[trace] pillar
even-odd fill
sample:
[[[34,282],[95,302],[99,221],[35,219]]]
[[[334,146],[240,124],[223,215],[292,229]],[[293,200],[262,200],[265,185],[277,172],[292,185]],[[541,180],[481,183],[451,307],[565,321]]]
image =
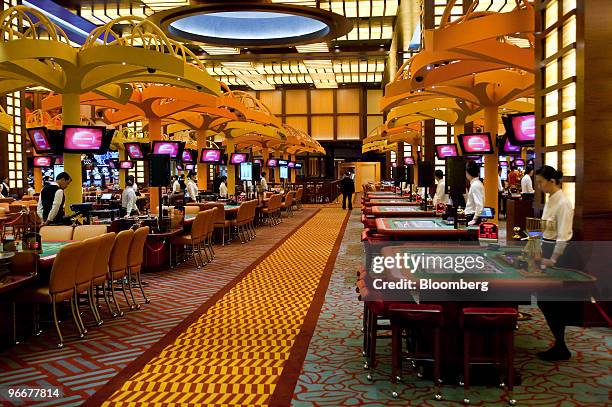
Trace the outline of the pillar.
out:
[[[280,179],[280,172],[279,167],[276,167],[274,171],[274,183],[279,184],[280,184],[281,180]],[[280,157],[281,156],[277,157],[280,158]]]
[[[197,181],[198,189],[201,190],[206,191],[208,187],[209,168],[208,164],[201,163],[198,158],[197,167]],[[209,134],[209,130],[199,130],[196,132],[197,140],[197,149],[199,155],[202,151],[207,145],[207,141]]]
[[[266,179],[267,182],[270,182],[270,177],[269,168],[267,167],[267,163],[270,155],[269,152],[269,148],[263,148],[262,151],[262,162],[261,171],[266,173],[267,178]]]
[[[40,192],[41,191],[43,186],[42,169],[39,167],[33,167],[34,184],[33,187],[36,192]],[[37,156],[40,155],[36,153],[34,149],[33,150],[33,156]]]
[[[230,165],[229,161],[231,154],[235,152],[235,145],[232,139],[227,138],[226,141],[227,143],[226,148],[226,152],[228,157],[227,168],[227,175],[228,181],[227,186],[229,195],[235,195],[235,176],[236,172],[235,169],[235,165]]]
[[[127,173],[127,170],[120,170],[118,171],[119,175],[119,188],[123,190],[124,189],[125,189]],[[127,155],[124,147],[120,147],[118,151],[119,155],[119,160],[121,161],[125,161]]]
[[[458,146],[459,141],[458,140],[458,136],[465,133],[465,123],[461,121],[458,121],[453,124],[454,129],[454,141]]]
[[[282,156],[284,160],[289,161],[289,154],[285,153]],[[285,180],[285,184],[286,183],[290,180]],[[280,169],[279,171],[279,179],[280,177]],[[289,173],[289,170],[288,171]],[[282,180],[281,181],[282,183]]]
[[[485,132],[490,132],[493,143],[494,154],[488,155],[485,156],[485,176],[484,183],[485,195],[484,204],[485,206],[494,208],[495,213],[498,214],[498,170],[498,151],[494,141],[496,138],[498,130],[498,106],[487,106],[484,108],[485,122]]]
[[[148,118],[148,133],[150,141],[162,140],[162,127],[160,118],[154,117],[156,118]],[[155,212],[159,212],[159,200],[160,198],[158,188],[149,188],[149,205],[150,211]]]
[[[71,183],[65,191],[65,210],[67,214],[71,214],[70,204],[82,203],[82,171],[81,154],[68,154],[64,153],[63,157],[64,161],[64,171],[68,173],[72,179]],[[80,95],[77,93],[65,93],[62,97],[62,116],[64,125],[80,125]]]
[[[295,168],[294,168],[290,170],[290,180],[292,184],[294,184],[296,180],[296,173]],[[296,160],[296,155],[294,154],[292,155],[291,156],[291,161],[295,162]]]

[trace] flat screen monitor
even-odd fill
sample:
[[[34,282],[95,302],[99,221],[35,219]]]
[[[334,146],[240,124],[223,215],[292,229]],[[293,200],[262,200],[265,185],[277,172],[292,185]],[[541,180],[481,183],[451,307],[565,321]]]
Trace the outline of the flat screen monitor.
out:
[[[222,151],[219,149],[202,149],[201,153],[200,162],[203,163],[219,163],[221,160],[222,155]]]
[[[278,160],[273,158],[269,159],[268,158],[267,167],[273,168],[278,166]]]
[[[109,160],[108,163],[109,168],[114,169],[119,169],[119,161],[117,160]]]
[[[64,161],[63,160],[63,155],[57,155],[59,156],[54,156],[55,160],[55,161],[54,165],[63,165]]]
[[[490,207],[484,207],[480,216],[480,218],[485,219],[493,219],[494,217],[494,209]]]
[[[241,181],[252,181],[253,179],[253,163],[251,162],[241,162],[240,165],[240,177]]]
[[[254,159],[253,162],[254,163],[261,165],[262,165],[262,159]]]
[[[195,163],[197,160],[197,152],[196,150],[188,149],[184,149],[182,155],[182,159],[183,163]]]
[[[108,201],[112,200],[113,196],[112,193],[105,193],[101,195],[100,200],[103,201]]]
[[[230,164],[238,165],[239,164],[246,162],[248,157],[248,154],[244,153],[232,153],[230,156],[230,161],[229,159]]]
[[[510,139],[506,134],[502,139],[501,147],[500,150],[500,154],[520,154],[521,152],[521,146],[512,144],[512,143]]]
[[[134,166],[134,162],[132,161],[120,161],[119,164],[119,168],[122,169],[132,169]]]
[[[33,157],[33,166],[36,167],[52,167],[54,164],[54,157],[50,156],[37,156]]]
[[[183,165],[179,164],[177,164],[176,167],[177,170],[182,171],[183,171]]]
[[[295,165],[295,169],[300,169],[302,168],[302,164],[300,163],[296,163]]]
[[[535,143],[536,130],[535,113],[523,113],[519,114],[508,115],[511,129],[506,129],[511,141],[515,145],[531,145]]]
[[[38,153],[49,152],[53,150],[53,146],[51,145],[50,140],[49,133],[45,127],[36,127],[27,129],[27,133],[34,148]]]
[[[282,166],[286,166],[288,165],[288,161],[287,160],[283,160],[279,159],[278,161],[278,165],[282,167]]]
[[[143,146],[141,143],[125,143],[124,145],[126,153],[131,160],[143,160],[145,157]]]
[[[435,145],[435,152],[438,159],[444,159],[447,157],[454,157],[458,156],[458,152],[457,145],[455,144],[441,144],[439,145]]]
[[[503,168],[504,167],[508,167],[508,162],[506,161],[500,161],[499,164],[499,166]]]
[[[189,171],[193,171],[195,168],[195,164],[186,164],[185,166],[185,170]]]
[[[287,179],[288,177],[289,170],[288,167],[284,166],[283,166],[281,167],[280,168],[280,178],[283,179]]]
[[[494,153],[493,144],[491,138],[491,134],[487,132],[488,133],[481,133],[463,134],[459,135],[459,142],[463,155],[474,154],[490,154]]]
[[[408,157],[404,157],[404,164],[407,165],[414,165],[415,163],[415,161],[413,157],[411,156],[406,156]]]
[[[522,159],[516,159],[513,161],[513,165],[518,166],[525,166],[525,161]]]
[[[113,132],[107,132],[105,127],[97,126],[79,126],[63,125],[64,142],[63,147],[65,152],[72,153],[101,153],[108,149]]]
[[[295,168],[295,165],[296,163],[292,161],[289,161],[287,166],[289,167],[287,168]]]
[[[178,141],[153,141],[152,148],[153,154],[162,155],[168,155],[172,159],[176,159],[181,156],[182,150],[182,143]]]

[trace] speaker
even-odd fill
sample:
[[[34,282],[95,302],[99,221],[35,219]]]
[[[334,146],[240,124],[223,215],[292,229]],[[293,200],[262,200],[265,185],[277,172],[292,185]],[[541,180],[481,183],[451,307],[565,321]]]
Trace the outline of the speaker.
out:
[[[392,167],[392,177],[394,181],[399,182],[406,182],[406,167],[404,166],[399,166],[395,167]]]
[[[429,161],[420,161],[418,164],[418,183],[419,187],[431,187],[435,185],[434,178],[434,166],[433,162]]]
[[[252,166],[252,178],[254,182],[259,182],[261,178],[261,164],[257,163],[253,163]]]
[[[450,195],[461,195],[465,193],[466,187],[466,177],[465,173],[466,159],[463,157],[447,157],[445,165],[446,193]]]
[[[167,155],[163,155],[149,154],[149,187],[159,187],[168,186],[170,183],[170,157]]]
[[[410,184],[413,184],[414,176],[414,169],[412,165],[409,165],[405,167],[406,169],[406,182]]]

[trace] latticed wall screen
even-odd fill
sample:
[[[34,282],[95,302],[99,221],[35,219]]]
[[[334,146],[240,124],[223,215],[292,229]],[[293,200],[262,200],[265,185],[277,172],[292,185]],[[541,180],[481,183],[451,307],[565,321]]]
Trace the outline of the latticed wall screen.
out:
[[[144,161],[135,161],[134,167],[128,170],[128,175],[132,175],[136,181],[140,189],[145,183],[145,176]],[[124,125],[128,128],[132,129],[135,133],[141,137],[143,135],[142,122],[140,121],[134,121],[136,122],[131,122]]]

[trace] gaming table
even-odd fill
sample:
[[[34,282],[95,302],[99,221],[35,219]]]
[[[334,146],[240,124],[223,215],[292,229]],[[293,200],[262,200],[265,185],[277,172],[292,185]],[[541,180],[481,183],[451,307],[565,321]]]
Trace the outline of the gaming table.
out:
[[[378,217],[434,217],[436,212],[432,211],[424,211],[420,208],[415,206],[373,206],[370,211],[373,216]]]
[[[417,206],[420,204],[416,201],[412,201],[408,198],[404,198],[394,197],[392,198],[382,198],[372,199],[365,203],[366,206]]]
[[[453,225],[446,224],[442,219],[436,218],[422,218],[417,219],[411,218],[376,218],[376,226],[378,233],[388,235],[397,240],[476,240],[478,237],[478,226],[470,226],[466,228],[454,229]]]

